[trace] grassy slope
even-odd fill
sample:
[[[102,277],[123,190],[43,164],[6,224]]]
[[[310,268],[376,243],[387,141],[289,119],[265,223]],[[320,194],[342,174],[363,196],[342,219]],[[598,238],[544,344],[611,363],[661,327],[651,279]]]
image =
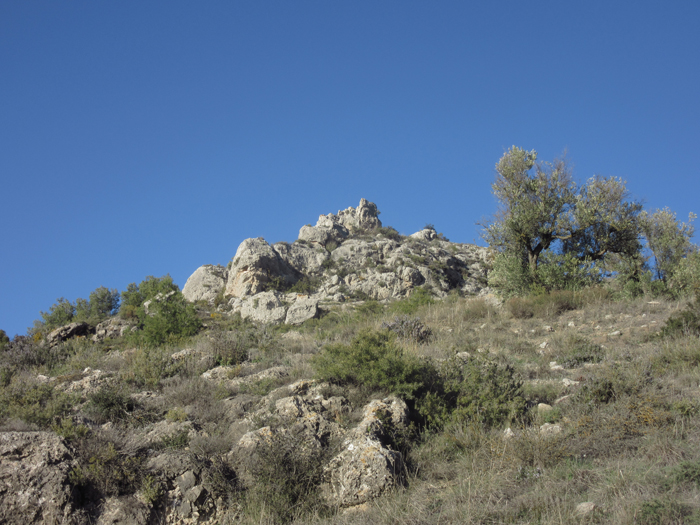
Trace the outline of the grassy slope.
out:
[[[579,308],[560,312],[556,300],[494,307],[479,299],[452,298],[420,307],[414,312],[436,335],[427,345],[402,342],[407,352],[440,360],[462,350],[512,364],[525,382],[523,391],[533,407],[531,420],[511,423],[515,438],[503,439],[503,428],[486,429],[468,423],[419,436],[408,453],[408,486],[352,512],[324,518],[316,516],[313,506],[298,518],[298,522],[364,523],[689,523],[700,514],[700,346],[696,335],[661,338],[655,335],[670,315],[684,305],[660,300],[613,301],[605,294],[588,293],[578,299]],[[119,450],[128,448],[127,434],[155,420],[189,421],[207,434],[192,442],[164,443],[163,447],[189,445],[190,451],[209,458],[226,453],[241,431],[233,424],[221,424],[227,415],[224,399],[237,395],[260,396],[277,386],[314,375],[308,359],[329,342],[347,342],[364,328],[378,328],[395,315],[391,308],[365,308],[363,313],[339,310],[288,333],[289,327],[260,328],[206,313],[210,331],[176,345],[153,350],[129,347],[123,340],[99,345],[77,340],[63,346],[42,364],[25,366],[2,391],[4,429],[63,425],[74,412],[57,402],[37,416],[26,399],[37,373],[68,380],[88,366],[109,373],[122,393],[152,390],[158,394],[150,401],[105,415],[86,404],[81,410],[95,421],[112,420],[121,432],[85,438],[60,428],[84,449],[85,459],[102,455],[111,441]],[[248,363],[237,373],[248,374],[277,365],[291,366],[289,377],[226,392],[199,378],[200,373],[213,365],[219,347],[209,336],[223,333],[240,348],[251,348]],[[245,522],[274,523],[263,507],[249,500],[243,504],[248,513]],[[562,433],[545,439],[536,430],[545,422],[562,425]],[[174,365],[169,355],[186,347],[199,353]],[[597,509],[584,517],[576,513],[577,504],[592,501]],[[144,489],[146,474],[135,472],[131,490]],[[542,402],[554,405],[554,411],[537,415],[536,404]],[[367,393],[344,392],[357,406]],[[104,496],[130,490],[98,487]],[[552,369],[551,360],[577,368]],[[564,378],[579,382],[571,386],[561,382]],[[554,401],[565,395],[571,396],[555,406]],[[231,487],[231,502],[240,501]]]

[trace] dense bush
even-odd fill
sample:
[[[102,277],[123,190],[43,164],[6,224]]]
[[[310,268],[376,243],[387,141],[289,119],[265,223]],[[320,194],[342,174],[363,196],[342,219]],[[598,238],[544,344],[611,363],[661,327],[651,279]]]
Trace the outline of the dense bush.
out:
[[[575,293],[571,291],[556,291],[548,294],[535,295],[524,297],[513,297],[505,303],[506,310],[515,318],[524,319],[535,317],[540,318],[545,318],[557,316],[566,311],[576,309],[579,303]]]
[[[0,330],[0,351],[10,342],[10,338],[9,338],[4,330]]]
[[[604,357],[604,351],[600,346],[595,344],[580,336],[572,336],[565,342],[566,348],[560,352],[555,356],[558,363],[567,368],[575,368],[581,366],[586,363],[599,363]]]
[[[167,342],[175,342],[184,337],[195,335],[200,329],[202,324],[193,305],[187,302],[181,292],[177,291],[165,299],[154,298],[150,304],[147,314],[144,307],[139,308],[139,318],[142,330],[133,333],[133,337],[153,346],[161,345]]]
[[[353,340],[350,345],[340,344],[327,345],[313,360],[317,378],[330,383],[364,385],[373,389],[381,389],[401,396],[407,399],[414,399],[423,387],[423,365],[415,358],[406,354],[394,343],[390,334],[372,331],[364,331]]]
[[[103,320],[117,313],[119,309],[119,292],[115,289],[111,290],[105,287],[100,287],[91,292],[87,300],[79,298],[73,303],[62,297],[46,312],[40,311],[41,320],[35,321],[34,328],[30,329],[30,333],[44,333],[72,322],[86,322],[94,326]]]
[[[489,426],[516,419],[524,415],[526,406],[522,393],[522,382],[517,378],[513,367],[471,357],[466,359],[453,358],[443,363],[438,373],[438,381],[433,382],[432,389],[418,404],[418,410],[428,426],[438,428],[448,423],[475,422]]]

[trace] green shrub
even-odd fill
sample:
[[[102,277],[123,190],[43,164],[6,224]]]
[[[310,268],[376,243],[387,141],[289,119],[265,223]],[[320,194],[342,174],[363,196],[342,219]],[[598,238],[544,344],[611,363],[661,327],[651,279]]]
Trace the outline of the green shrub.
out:
[[[393,312],[406,315],[412,315],[420,308],[434,303],[434,300],[429,291],[424,288],[414,288],[411,294],[408,298],[397,301],[391,304],[390,308]]]
[[[142,307],[143,303],[154,298],[159,294],[166,295],[172,291],[179,291],[178,287],[169,275],[158,278],[151,276],[147,276],[138,286],[134,283],[129,284],[126,290],[122,292],[122,298],[120,312],[127,307],[131,307],[131,310],[136,310]]]
[[[116,387],[105,387],[88,396],[88,402],[85,408],[86,413],[97,419],[99,423],[103,423],[107,421],[114,422],[123,422],[129,419],[136,407],[136,403],[132,400],[128,394]]]
[[[662,525],[676,523],[684,523],[684,518],[692,514],[692,508],[686,505],[672,499],[663,499],[657,498],[650,501],[643,502],[635,514],[635,523],[642,525]]]
[[[113,442],[105,442],[99,439],[89,439],[84,441],[77,447],[78,457],[78,465],[69,473],[69,480],[74,487],[91,499],[96,499],[100,497],[117,496],[134,493],[142,486],[144,457],[128,455],[117,449]]]
[[[303,439],[304,434],[278,432],[263,441],[257,446],[255,456],[249,459],[248,469],[253,476],[254,482],[249,488],[245,496],[245,513],[257,522],[264,523],[289,523],[314,513],[321,516],[329,516],[331,511],[324,502],[319,488],[324,478],[324,466],[334,451],[334,447],[327,447],[323,453]]]
[[[254,330],[247,330],[225,331],[216,331],[211,334],[210,339],[212,345],[213,361],[216,366],[231,366],[240,364],[247,360],[249,356],[248,349],[255,345],[254,336]]]
[[[309,295],[314,293],[318,289],[321,284],[321,279],[317,277],[304,276],[288,289],[289,292],[293,293]]]
[[[423,366],[417,359],[404,353],[393,341],[389,334],[375,331],[363,331],[349,345],[341,344],[328,345],[312,361],[318,379],[337,384],[347,384],[364,385],[370,388],[384,390],[408,399],[415,399],[423,385]]]
[[[158,387],[163,379],[174,376],[183,371],[185,363],[181,361],[176,361],[171,358],[171,351],[166,347],[140,347],[132,354],[127,357],[127,367],[122,372],[123,377],[129,382],[150,388],[154,388]]]
[[[401,235],[392,227],[381,227],[377,228],[376,232],[386,238],[397,241],[401,241]]]
[[[8,386],[0,390],[0,421],[11,419],[17,419],[46,429],[53,423],[69,415],[73,407],[78,402],[75,395],[67,394],[54,389],[51,385],[31,383],[15,377]]]
[[[684,310],[673,315],[668,319],[661,332],[664,336],[687,335],[700,335],[700,292],[697,292],[694,301],[690,302]]]
[[[440,427],[448,423],[475,422],[489,426],[496,425],[522,417],[525,412],[526,406],[522,391],[522,382],[517,378],[513,367],[471,357],[466,359],[453,358],[443,363],[438,372],[438,380],[434,381],[430,392],[417,404],[419,412],[429,427]]]
[[[574,368],[579,367],[586,363],[597,363],[603,360],[605,354],[602,348],[598,345],[592,343],[586,339],[580,336],[575,335],[570,337],[565,341],[566,349],[560,352],[555,356],[558,363],[567,368]]]
[[[140,343],[152,346],[157,346],[167,343],[175,343],[186,337],[195,335],[200,329],[202,324],[193,305],[187,302],[181,292],[177,291],[166,297],[154,298],[149,305],[147,314],[145,307],[141,306],[138,310],[138,316],[142,330],[132,332],[129,336],[133,343]]]
[[[10,338],[9,338],[4,330],[0,330],[0,351],[2,351],[6,345],[10,342]]]

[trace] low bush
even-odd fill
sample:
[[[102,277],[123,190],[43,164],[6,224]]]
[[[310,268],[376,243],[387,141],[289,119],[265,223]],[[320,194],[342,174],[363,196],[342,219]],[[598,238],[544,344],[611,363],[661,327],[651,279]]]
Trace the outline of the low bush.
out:
[[[518,379],[512,366],[471,357],[466,359],[452,358],[442,363],[437,378],[432,381],[431,389],[417,405],[418,411],[429,427],[439,428],[448,423],[457,424],[465,422],[474,422],[488,426],[492,426],[524,417],[526,406],[522,390],[522,382]]]
[[[109,421],[114,423],[127,421],[131,416],[136,407],[136,403],[122,389],[114,387],[105,387],[88,396],[88,402],[85,407],[86,413],[96,419],[98,423],[103,423]]]
[[[75,395],[67,394],[54,389],[51,385],[35,383],[24,378],[16,377],[4,388],[0,389],[0,423],[10,419],[16,419],[43,428],[48,428],[54,423],[69,415],[73,407],[77,404],[78,400]]]
[[[341,344],[328,345],[312,361],[318,379],[337,384],[345,384],[364,385],[368,387],[387,391],[408,399],[415,399],[419,392],[423,387],[424,366],[415,358],[408,355],[395,344],[390,334],[373,331],[363,331],[349,345]]]
[[[523,297],[513,297],[505,303],[506,310],[515,318],[521,319],[525,319],[534,317],[539,318],[548,318],[555,317],[566,311],[576,309],[579,304],[577,300],[576,295],[573,291],[561,290],[546,294]]]
[[[429,291],[424,288],[417,287],[419,288],[414,288],[410,296],[405,299],[397,301],[391,304],[390,310],[398,314],[411,315],[415,313],[420,308],[434,303],[434,300]]]
[[[605,353],[603,349],[599,346],[578,335],[568,336],[568,339],[564,342],[565,348],[557,354],[555,356],[557,362],[566,368],[576,368],[581,366],[586,363],[598,363],[603,360]]]
[[[402,339],[412,341],[420,344],[429,341],[432,336],[432,330],[421,323],[419,318],[411,318],[408,316],[396,316],[393,321],[383,323],[381,327],[395,334]]]
[[[694,335],[700,335],[700,292],[695,294],[695,299],[688,304],[685,309],[673,315],[668,319],[661,332],[665,336]]]

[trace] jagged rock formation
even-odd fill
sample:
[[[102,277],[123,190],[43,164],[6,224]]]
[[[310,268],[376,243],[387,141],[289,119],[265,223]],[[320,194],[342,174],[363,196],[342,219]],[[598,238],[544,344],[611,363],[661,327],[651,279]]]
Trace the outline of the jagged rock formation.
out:
[[[73,459],[69,450],[60,437],[50,432],[2,432],[0,436],[0,522],[32,524],[37,523],[84,523],[74,511],[73,492],[69,479],[69,473],[73,466]]]
[[[455,289],[467,294],[486,294],[486,273],[490,257],[488,249],[473,245],[452,243],[443,239],[431,228],[424,229],[408,237],[400,236],[394,229],[382,227],[377,206],[363,198],[357,208],[350,207],[335,214],[321,215],[315,226],[306,225],[301,228],[298,239],[293,243],[282,242],[271,245],[261,238],[243,240],[228,270],[220,266],[205,265],[197,269],[183,288],[183,293],[189,301],[205,300],[212,305],[218,296],[221,311],[232,311],[261,322],[297,324],[318,315],[319,304],[367,299],[384,300],[397,299],[409,295],[416,286],[425,286],[436,296],[443,296]]]
[[[95,331],[87,323],[81,322],[74,322],[55,329],[47,335],[46,340],[49,346],[52,347],[68,339],[79,336],[87,336]]]

